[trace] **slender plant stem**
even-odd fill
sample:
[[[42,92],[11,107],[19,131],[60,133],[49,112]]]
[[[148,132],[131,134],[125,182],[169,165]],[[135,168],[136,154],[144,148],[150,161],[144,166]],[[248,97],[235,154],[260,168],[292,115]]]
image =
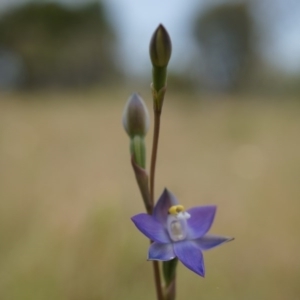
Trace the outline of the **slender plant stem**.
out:
[[[159,266],[159,262],[157,261],[153,261],[153,265],[154,277],[156,289],[157,300],[162,300],[164,299],[163,296],[161,284],[160,273]]]
[[[154,132],[153,136],[152,153],[151,159],[150,174],[150,198],[152,210],[153,210],[154,204],[154,190],[155,170],[157,153],[159,136],[160,126],[160,115],[161,115],[160,111],[158,111],[154,110]],[[157,300],[164,300],[161,283],[160,273],[159,266],[159,262],[157,261],[153,261],[153,266],[155,282],[157,298]]]
[[[158,144],[160,127],[160,118],[161,112],[159,111],[155,111],[154,109],[154,132],[153,136],[152,153],[150,171],[150,197],[152,208],[154,205],[154,190],[155,172],[156,163]]]

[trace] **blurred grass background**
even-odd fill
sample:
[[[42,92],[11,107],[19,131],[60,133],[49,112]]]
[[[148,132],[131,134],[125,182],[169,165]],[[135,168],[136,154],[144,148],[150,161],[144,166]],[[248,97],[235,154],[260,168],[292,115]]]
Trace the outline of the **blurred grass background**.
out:
[[[77,92],[67,91],[36,92],[1,94],[0,113],[1,146],[0,151],[0,237],[0,299],[28,299],[32,300],[51,299],[155,299],[152,277],[152,265],[146,261],[148,242],[136,229],[130,220],[131,216],[144,210],[129,161],[128,139],[121,125],[121,115],[128,91],[122,87],[113,89],[88,89]],[[218,205],[218,212],[211,233],[235,236],[235,241],[204,254],[207,272],[205,280],[179,265],[178,282],[178,299],[290,299],[299,299],[300,256],[299,249],[300,139],[300,103],[291,97],[281,101],[277,99],[246,96],[240,97],[219,95],[199,96],[182,93],[172,93],[170,85],[164,108],[157,171],[156,197],[166,185],[186,207],[211,203]],[[151,107],[150,92],[142,92],[147,104]],[[152,132],[148,136],[149,152]]]

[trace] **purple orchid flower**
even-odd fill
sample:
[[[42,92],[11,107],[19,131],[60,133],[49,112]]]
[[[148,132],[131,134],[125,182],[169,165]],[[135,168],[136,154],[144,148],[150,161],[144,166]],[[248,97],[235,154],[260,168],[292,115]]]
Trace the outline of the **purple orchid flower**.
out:
[[[168,261],[176,257],[188,268],[200,276],[205,277],[205,272],[204,261],[202,251],[208,250],[229,241],[233,240],[233,238],[222,236],[207,234],[214,220],[216,210],[216,206],[198,206],[185,211],[183,206],[179,205],[177,200],[172,193],[165,189],[154,208],[153,215],[143,213],[133,216],[132,219],[137,228],[153,242],[150,246],[148,256],[148,260]]]

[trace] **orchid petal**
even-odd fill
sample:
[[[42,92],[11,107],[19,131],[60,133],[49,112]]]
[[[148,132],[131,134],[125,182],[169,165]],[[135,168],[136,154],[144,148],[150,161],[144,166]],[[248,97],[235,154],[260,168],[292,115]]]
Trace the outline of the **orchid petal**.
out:
[[[186,267],[194,272],[199,275],[203,277],[205,276],[205,270],[203,256],[202,252],[199,249],[196,244],[195,245],[192,241],[184,240],[186,241],[177,242],[173,244],[175,254],[178,258]]]
[[[200,250],[208,250],[221,245],[222,244],[233,240],[235,238],[230,237],[207,234],[204,236],[193,241],[196,243]]]
[[[190,215],[191,217],[187,220],[188,228],[188,239],[196,239],[201,237],[207,233],[211,226],[213,222],[215,215],[216,210],[216,206],[202,206],[200,207],[195,207],[188,210],[187,211]]]
[[[132,218],[131,218],[137,228],[145,235],[150,239],[156,242],[167,243],[171,242],[168,234],[164,227],[163,227],[161,223],[160,223],[150,215],[144,213],[133,216]]]
[[[173,249],[173,245],[171,243],[167,244],[164,244],[155,242],[150,245],[150,246],[148,254],[148,260],[168,261],[176,257]]]
[[[153,213],[153,217],[158,221],[165,226],[166,224],[167,219],[168,215],[168,211],[171,206],[178,204],[178,202],[175,196],[170,192],[166,189],[165,189],[155,205]]]

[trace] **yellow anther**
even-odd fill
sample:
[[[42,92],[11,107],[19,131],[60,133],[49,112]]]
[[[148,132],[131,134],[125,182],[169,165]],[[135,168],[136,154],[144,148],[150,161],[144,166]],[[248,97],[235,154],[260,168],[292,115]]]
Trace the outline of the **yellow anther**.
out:
[[[184,211],[184,207],[181,205],[173,205],[175,206],[171,206],[168,211],[169,213],[169,214],[173,215],[177,215],[179,213]]]

